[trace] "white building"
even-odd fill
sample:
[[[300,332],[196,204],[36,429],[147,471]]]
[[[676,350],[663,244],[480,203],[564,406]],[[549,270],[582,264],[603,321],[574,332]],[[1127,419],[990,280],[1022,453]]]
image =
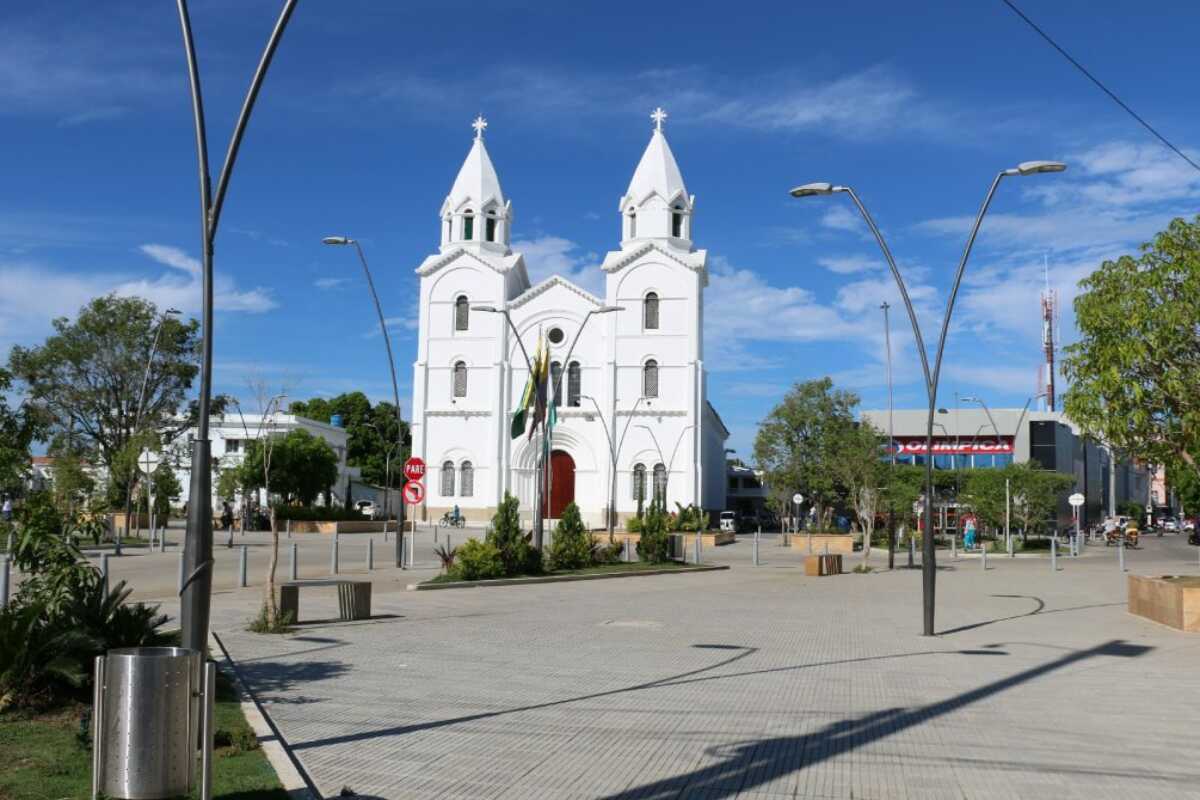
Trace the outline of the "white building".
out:
[[[479,304],[505,309],[531,358],[540,333],[550,340],[553,373],[564,375],[551,458],[552,489],[546,512],[552,519],[573,499],[590,525],[602,525],[612,477],[610,441],[617,442],[616,503],[622,519],[636,512],[639,485],[648,503],[655,486],[666,489],[668,505],[696,503],[713,512],[725,509],[724,442],[729,433],[708,401],[703,356],[703,292],[707,283],[706,252],[693,247],[694,196],[689,194],[661,127],[664,114],[656,110],[651,139],[618,206],[620,244],[604,258],[605,296],[600,298],[556,275],[532,287],[521,255],[510,248],[514,206],[504,195],[481,135],[486,123],[477,119],[475,140],[440,211],[440,248],[420,265],[419,345],[414,366],[413,451],[428,463],[424,515],[435,518],[456,504],[471,521],[487,519],[507,491],[520,498],[524,517],[534,512],[536,464],[542,436],[510,438],[510,422],[528,375],[525,357],[501,314],[472,310]],[[624,311],[588,317],[605,306],[620,306]],[[586,321],[568,363],[565,356]]]

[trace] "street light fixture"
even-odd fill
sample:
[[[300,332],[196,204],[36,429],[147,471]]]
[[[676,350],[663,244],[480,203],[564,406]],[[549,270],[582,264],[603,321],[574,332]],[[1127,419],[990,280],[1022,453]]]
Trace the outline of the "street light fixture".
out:
[[[1021,162],[1017,167],[1000,171],[994,178],[974,221],[956,270],[954,281],[946,302],[934,364],[931,371],[927,353],[915,312],[905,284],[889,248],[873,219],[852,188],[823,182],[804,184],[791,190],[791,196],[799,198],[843,192],[849,195],[870,229],[886,260],[898,287],[909,317],[921,362],[929,404],[926,431],[927,453],[931,452],[937,391],[944,349],[955,301],[971,251],[984,217],[1000,183],[1007,176],[1060,172],[1067,168],[1064,163],[1052,161]],[[923,540],[923,634],[929,636],[934,635],[936,568],[933,535],[932,501],[933,468],[931,457],[926,463],[925,533]]]
[[[997,438],[998,444],[1001,435],[988,407],[981,397],[973,396],[963,396],[959,399],[965,402],[974,402],[979,404],[985,412]]]
[[[395,445],[398,451],[402,453],[403,427],[395,364],[387,326],[364,252],[357,240],[344,236],[327,236],[322,239],[323,244],[336,246],[353,245],[359,257],[377,313],[381,332],[384,339],[392,385],[397,425],[397,439]],[[398,533],[396,538],[395,557],[397,567],[402,566],[403,537]],[[403,527],[401,514],[398,514],[398,529]],[[347,491],[347,502],[349,499],[349,485]]]

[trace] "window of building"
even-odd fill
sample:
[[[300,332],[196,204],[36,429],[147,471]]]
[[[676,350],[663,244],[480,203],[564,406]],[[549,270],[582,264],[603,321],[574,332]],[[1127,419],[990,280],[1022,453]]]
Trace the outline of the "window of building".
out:
[[[636,221],[636,212],[634,209],[630,209],[628,216],[629,216],[629,238],[636,238],[637,233],[636,232],[637,228]]]
[[[995,467],[1004,467],[1011,466],[1013,462],[1013,458],[1012,454],[996,454],[993,456]]]
[[[678,207],[677,207],[672,214],[672,236],[676,238],[682,238],[682,233],[683,215]]]
[[[451,497],[454,495],[455,475],[454,463],[448,460],[442,464],[440,482],[440,492],[442,497]]]
[[[650,292],[645,296],[643,306],[643,323],[644,329],[651,330],[655,330],[659,328],[659,298],[656,293]]]
[[[469,211],[464,214],[463,221],[463,239],[469,241],[473,239],[473,215]]]
[[[934,469],[951,469],[951,456],[944,454],[940,455],[934,454]]]
[[[467,391],[467,367],[464,361],[459,361],[454,364],[453,371],[453,396],[457,398],[466,397]]]
[[[465,497],[473,497],[473,464],[469,461],[464,461],[460,469],[460,496]]]
[[[653,474],[655,499],[661,504],[665,502],[666,498],[667,480],[667,471],[665,465],[659,463],[654,466]]]
[[[556,361],[551,363],[550,368],[550,379],[552,387],[553,404],[556,408],[562,406],[562,364]]]
[[[632,499],[636,501],[645,500],[646,480],[646,468],[644,464],[639,463],[634,465],[632,479]]]
[[[460,295],[455,299],[454,316],[454,326],[456,331],[467,331],[469,328],[469,299],[464,295]]]
[[[643,370],[643,397],[650,398],[658,398],[658,366],[656,360],[651,359],[646,361]]]
[[[568,367],[567,394],[568,406],[575,407],[579,407],[581,403],[581,364],[577,361],[572,361]]]
[[[486,220],[485,227],[485,239],[489,242],[494,242],[496,239],[497,220],[493,217],[489,216]]]
[[[733,491],[737,491],[739,488],[739,479],[736,477],[731,477],[728,479],[729,487],[728,485],[729,490]]]
[[[447,242],[448,241],[452,240],[453,236],[452,231],[452,218],[447,217],[445,221],[446,229],[445,234]]]
[[[225,442],[225,453],[237,453],[241,451],[241,440],[235,439],[227,439]]]
[[[553,327],[547,335],[550,342],[556,345],[562,343],[565,337],[564,333],[561,328]]]

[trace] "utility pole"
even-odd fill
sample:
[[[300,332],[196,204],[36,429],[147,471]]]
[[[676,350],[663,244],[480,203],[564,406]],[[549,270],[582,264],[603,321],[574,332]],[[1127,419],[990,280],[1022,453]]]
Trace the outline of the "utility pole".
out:
[[[890,467],[890,488],[888,501],[889,505],[888,536],[888,570],[894,569],[895,539],[894,514],[894,469],[896,462],[896,452],[894,434],[894,405],[892,367],[892,356],[890,344],[890,331],[889,310],[890,306],[885,300],[880,307],[883,312],[884,323],[888,390],[888,424]]]

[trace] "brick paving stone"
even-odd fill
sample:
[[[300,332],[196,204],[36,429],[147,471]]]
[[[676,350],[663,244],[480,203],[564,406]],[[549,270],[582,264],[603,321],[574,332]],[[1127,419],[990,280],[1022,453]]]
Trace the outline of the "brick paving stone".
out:
[[[1125,584],[1112,550],[1094,546],[1053,574],[1044,560],[993,558],[986,574],[970,559],[944,560],[938,576],[938,637],[922,638],[919,569],[814,579],[802,576],[801,554],[764,544],[762,567],[751,566],[749,540],[706,551],[706,557],[733,567],[725,572],[463,591],[402,592],[407,575],[378,573],[372,622],[305,625],[287,637],[256,636],[243,630],[261,590],[230,591],[214,598],[213,624],[304,765],[328,797],[344,786],[383,798],[682,798],[766,800],[785,798],[1089,798],[1183,798],[1200,796],[1200,766],[1192,754],[1200,640],[1125,613]],[[1196,573],[1195,550],[1168,536],[1129,554],[1129,568],[1145,574]],[[316,595],[303,606],[317,616],[335,617],[336,599]]]

